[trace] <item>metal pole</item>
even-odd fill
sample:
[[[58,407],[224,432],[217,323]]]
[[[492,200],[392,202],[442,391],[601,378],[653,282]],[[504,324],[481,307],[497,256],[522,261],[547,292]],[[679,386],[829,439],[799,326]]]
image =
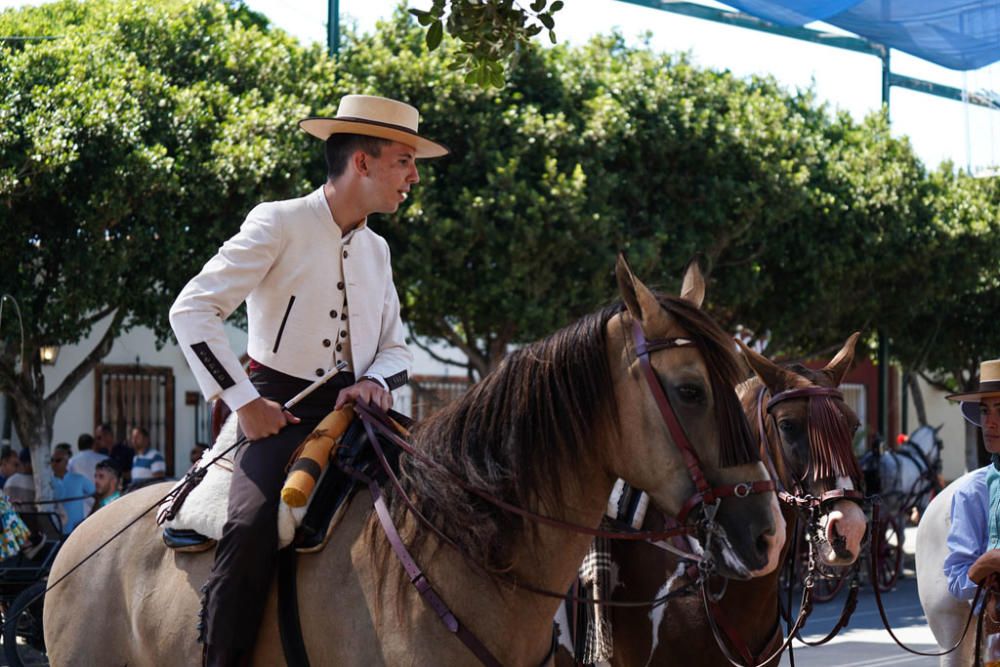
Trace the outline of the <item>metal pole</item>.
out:
[[[888,337],[884,330],[878,329],[878,428],[886,446],[890,446],[889,403],[889,342]],[[890,64],[890,50],[887,46],[883,46],[882,61],[882,102],[887,118],[890,118],[890,94],[891,90],[890,77],[891,73]]]
[[[339,0],[328,0],[328,53],[333,59],[339,54],[340,40],[339,15]]]

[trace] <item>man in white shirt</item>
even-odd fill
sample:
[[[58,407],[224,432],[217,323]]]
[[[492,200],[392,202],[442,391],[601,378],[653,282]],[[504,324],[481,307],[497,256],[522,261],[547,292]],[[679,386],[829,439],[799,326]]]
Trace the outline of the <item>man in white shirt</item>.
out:
[[[390,391],[404,384],[413,358],[406,345],[386,242],[366,225],[369,213],[394,213],[418,179],[415,159],[444,156],[448,149],[417,135],[418,113],[412,106],[383,98],[353,95],[342,98],[336,118],[306,118],[299,127],[324,141],[329,172],[324,186],[300,199],[260,204],[249,214],[239,233],[229,240],[180,294],[170,312],[172,327],[207,400],[222,399],[238,416],[240,437],[250,444],[237,449],[226,524],[204,592],[202,634],[207,665],[235,665],[248,661],[270,585],[277,550],[277,503],[290,455],[332,407],[355,401],[373,402],[388,410],[392,403]],[[245,300],[247,304],[249,376],[229,346],[221,323]],[[341,361],[348,367],[288,412],[281,405]]]

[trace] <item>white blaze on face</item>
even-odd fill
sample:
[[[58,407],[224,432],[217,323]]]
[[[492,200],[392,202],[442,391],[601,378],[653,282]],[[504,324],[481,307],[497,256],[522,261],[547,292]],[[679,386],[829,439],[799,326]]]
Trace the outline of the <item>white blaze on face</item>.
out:
[[[852,556],[851,560],[847,562],[838,559],[836,554],[832,549],[825,555],[830,564],[847,565],[854,562],[859,554],[867,523],[866,516],[857,503],[847,500],[839,500],[833,504],[832,509],[823,515],[820,524],[825,533],[827,539],[831,545],[838,535],[846,539],[846,548]],[[837,481],[837,488],[854,489],[850,479],[841,476]]]

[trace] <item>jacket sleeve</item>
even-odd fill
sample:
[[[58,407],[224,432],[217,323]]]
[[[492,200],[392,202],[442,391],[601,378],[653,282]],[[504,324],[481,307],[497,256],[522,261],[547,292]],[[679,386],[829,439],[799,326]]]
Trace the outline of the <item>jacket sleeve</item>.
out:
[[[227,241],[180,293],[170,310],[170,320],[174,333],[203,394],[208,401],[221,398],[234,412],[259,396],[243,369],[226,336],[223,323],[261,281],[279,256],[283,243],[280,226],[271,214],[271,208],[265,204],[252,210],[238,233]]]
[[[973,485],[966,489],[959,489],[952,498],[951,517],[951,525],[947,538],[948,555],[945,560],[943,567],[950,593],[956,598],[962,600],[971,600],[975,595],[978,586],[968,578],[968,572],[973,563],[985,552],[988,530],[985,521],[985,508],[979,495],[979,485]]]
[[[394,285],[388,247],[386,244],[386,288],[383,300],[383,308],[381,316],[381,329],[376,354],[371,366],[365,371],[364,376],[374,376],[382,381],[388,390],[394,390],[406,384],[413,360],[413,356],[405,341],[405,333],[400,314],[400,305],[397,291]]]

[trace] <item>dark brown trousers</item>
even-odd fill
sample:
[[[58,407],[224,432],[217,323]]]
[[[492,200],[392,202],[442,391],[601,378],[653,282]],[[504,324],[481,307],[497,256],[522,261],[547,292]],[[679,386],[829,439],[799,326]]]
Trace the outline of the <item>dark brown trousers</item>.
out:
[[[302,422],[286,425],[277,435],[247,443],[241,431],[238,436],[242,442],[237,449],[228,505],[228,518],[216,549],[214,565],[204,587],[202,636],[205,643],[205,664],[214,667],[226,667],[246,662],[254,647],[264,607],[274,574],[278,546],[277,521],[279,499],[291,455],[322,418],[332,410],[340,389],[354,383],[353,374],[342,372],[291,410]],[[249,375],[263,397],[283,403],[303,389],[309,382],[257,366]]]

